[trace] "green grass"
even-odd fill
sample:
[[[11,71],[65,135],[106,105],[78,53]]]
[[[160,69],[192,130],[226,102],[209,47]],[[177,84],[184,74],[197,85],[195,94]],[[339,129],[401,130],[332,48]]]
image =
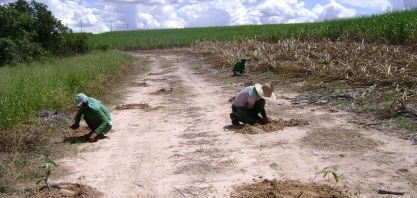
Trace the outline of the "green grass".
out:
[[[9,128],[18,123],[26,122],[35,116],[35,112],[40,109],[60,111],[65,111],[73,109],[75,93],[83,92],[90,96],[98,97],[108,91],[103,85],[114,76],[119,75],[121,69],[133,59],[133,57],[122,52],[118,51],[110,51],[103,53],[96,52],[84,56],[80,56],[73,58],[67,58],[47,63],[40,63],[22,64],[12,67],[4,67],[0,68],[0,106],[0,128]]]
[[[0,128],[0,176],[0,196],[23,193],[24,189],[19,189],[16,184],[35,184],[36,180],[43,176],[38,166],[41,162],[39,156],[45,154],[56,159],[67,155],[71,155],[72,151],[80,142],[74,145],[66,144],[58,144],[69,130],[68,125],[64,123],[51,121],[47,124],[42,120],[36,118],[36,111],[40,109],[63,112],[68,115],[77,110],[74,106],[74,98],[76,93],[83,92],[90,96],[102,99],[114,92],[105,85],[116,86],[122,74],[126,74],[126,69],[130,67],[134,57],[123,52],[115,50],[104,52],[94,52],[86,55],[62,59],[46,63],[19,64],[13,67],[0,67],[0,74]]]
[[[316,23],[286,24],[233,26],[217,27],[188,28],[170,29],[144,30],[123,31],[109,32],[98,34],[88,34],[88,39],[87,43],[95,49],[119,49],[124,50],[147,49],[169,48],[189,46],[197,42],[206,41],[242,41],[246,39],[254,39],[273,42],[283,39],[294,38],[303,40],[320,39],[347,39],[356,41],[377,42],[396,44],[413,43],[417,42],[417,9],[398,12],[394,12],[377,15],[367,16],[345,19],[341,19]]]
[[[396,121],[399,127],[404,128],[409,130],[413,130],[414,129],[414,125],[412,120],[411,122],[410,119],[405,118],[407,117],[401,116],[399,116],[395,118]]]

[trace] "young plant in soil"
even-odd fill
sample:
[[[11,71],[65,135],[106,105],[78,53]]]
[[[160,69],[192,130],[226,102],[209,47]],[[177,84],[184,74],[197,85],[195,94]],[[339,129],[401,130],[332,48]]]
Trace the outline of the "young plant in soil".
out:
[[[337,167],[331,166],[323,168],[320,172],[317,166],[315,168],[316,173],[314,178],[310,181],[310,184],[313,184],[314,182],[314,181],[319,173],[323,173],[323,178],[327,178],[328,182],[330,179],[330,175],[332,175],[336,183],[334,184],[335,186],[338,181],[339,183],[339,177],[336,172],[338,170]],[[294,197],[299,198],[303,195],[304,191],[303,189],[301,192],[296,194]],[[328,189],[333,188],[328,184],[326,183],[325,185]]]
[[[49,191],[51,191],[51,188],[48,181],[50,174],[51,176],[51,172],[50,168],[52,164],[53,165],[56,166],[55,162],[51,160],[49,160],[45,162],[39,167],[46,170],[45,173],[45,177],[38,180],[36,184],[38,184],[42,181],[44,181]],[[43,155],[42,158],[45,158]]]
[[[332,167],[326,167],[322,170],[323,174],[323,178],[325,178],[327,177],[328,182],[330,179],[330,174],[331,174],[336,182],[336,183],[339,182],[339,178],[336,172],[337,171],[337,167],[330,166]],[[327,183],[326,185],[330,188],[330,187]]]

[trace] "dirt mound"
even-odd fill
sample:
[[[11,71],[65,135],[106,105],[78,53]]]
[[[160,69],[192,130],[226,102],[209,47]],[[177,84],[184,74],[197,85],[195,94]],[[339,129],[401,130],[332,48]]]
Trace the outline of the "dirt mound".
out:
[[[91,129],[87,126],[79,126],[81,127],[76,130],[72,131],[68,136],[67,134],[63,141],[65,143],[73,144],[77,143],[90,143],[89,138],[91,136],[87,135],[91,132]],[[98,140],[103,139],[109,138],[108,136],[104,135],[104,137],[99,137]]]
[[[103,194],[96,189],[89,186],[76,183],[75,184],[71,183],[60,183],[58,184],[53,184],[49,187],[51,187],[51,191],[49,191],[47,187],[44,185],[45,186],[34,187],[31,191],[29,196],[27,197],[32,198],[39,198],[52,197],[59,198],[57,197],[76,198],[89,198],[93,197],[98,198],[103,196]]]
[[[273,120],[270,122],[264,125],[259,125],[257,124],[252,126],[247,124],[245,124],[241,127],[230,128],[236,132],[234,133],[251,134],[260,134],[264,133],[275,132],[281,130],[282,130],[286,127],[304,126],[309,124],[308,123],[308,122],[303,120],[297,119],[291,119],[287,121],[282,119],[278,119],[280,120]]]
[[[247,197],[254,198],[291,198],[295,197],[312,198],[322,197],[323,198],[327,197],[330,198],[350,198],[339,189],[330,187],[326,185],[321,185],[313,183],[311,184],[304,184],[297,181],[285,181],[269,180],[265,179],[264,181],[258,183],[245,185],[241,186],[235,188],[230,197],[233,198]]]
[[[325,150],[345,151],[362,150],[372,150],[383,144],[383,142],[371,139],[372,138],[365,137],[365,135],[361,133],[357,130],[351,129],[340,128],[334,127],[336,128],[324,129],[316,129],[311,132],[305,137],[304,136],[301,140],[303,144],[312,147],[316,149]]]

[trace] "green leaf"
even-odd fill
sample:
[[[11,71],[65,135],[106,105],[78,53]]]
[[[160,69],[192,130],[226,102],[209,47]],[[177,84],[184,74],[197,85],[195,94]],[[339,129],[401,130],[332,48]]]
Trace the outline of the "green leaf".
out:
[[[48,168],[46,163],[43,163],[41,166],[41,168]]]
[[[325,172],[323,176],[324,179],[327,175],[328,173],[329,172]]]
[[[56,166],[55,162],[51,160],[45,163],[47,163],[47,164]]]
[[[339,181],[338,175],[334,172],[332,172],[332,174],[336,182],[340,182]]]
[[[45,179],[40,179],[35,183],[38,184]]]

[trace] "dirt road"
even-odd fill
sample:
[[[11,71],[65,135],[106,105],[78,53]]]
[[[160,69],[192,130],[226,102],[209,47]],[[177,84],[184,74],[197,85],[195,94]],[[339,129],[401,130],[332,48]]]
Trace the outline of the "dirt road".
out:
[[[331,109],[325,106],[295,105],[289,100],[297,96],[282,87],[276,87],[277,100],[267,102],[267,114],[273,119],[306,121],[308,125],[288,126],[281,130],[266,131],[258,127],[240,126],[241,129],[232,127],[229,119],[230,105],[229,100],[250,81],[262,83],[265,81],[255,79],[232,78],[229,72],[211,70],[204,60],[185,55],[172,53],[148,54],[140,53],[134,54],[142,58],[136,67],[144,67],[143,62],[150,62],[151,70],[144,75],[140,75],[126,87],[124,100],[121,104],[110,106],[114,129],[106,139],[93,143],[81,144],[77,156],[56,161],[59,166],[72,170],[70,174],[53,181],[84,184],[92,187],[103,193],[104,197],[154,197],[158,198],[205,197],[239,197],[239,190],[235,187],[247,184],[253,184],[266,180],[295,180],[308,184],[328,184],[340,188],[352,197],[389,197],[393,195],[377,195],[377,189],[406,192],[403,197],[416,197],[416,159],[417,149],[411,142],[362,125],[356,125],[358,118],[348,113]],[[323,173],[315,173],[326,167],[336,167],[340,182],[336,183],[332,177],[323,178]],[[255,132],[251,134],[242,132],[250,128]]]

